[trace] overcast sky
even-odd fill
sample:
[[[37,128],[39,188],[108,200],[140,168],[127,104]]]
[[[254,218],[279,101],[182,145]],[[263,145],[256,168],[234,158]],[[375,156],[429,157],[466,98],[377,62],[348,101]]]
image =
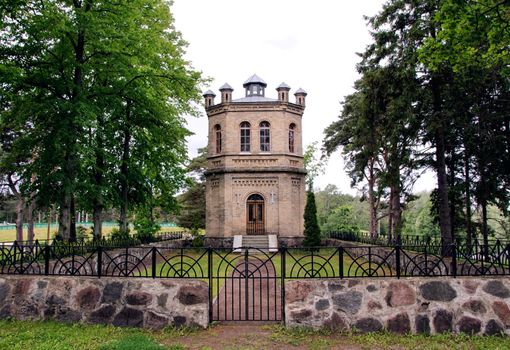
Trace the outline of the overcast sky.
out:
[[[234,88],[233,99],[244,97],[243,81],[255,73],[267,82],[266,97],[277,98],[275,89],[282,81],[291,86],[291,102],[295,101],[293,94],[300,87],[308,92],[306,109],[303,118],[303,139],[304,145],[317,141],[322,142],[324,129],[338,118],[341,108],[340,103],[344,97],[352,92],[354,82],[358,77],[355,66],[359,59],[355,52],[362,52],[371,39],[363,15],[373,16],[382,8],[383,0],[342,1],[338,0],[307,1],[303,0],[260,0],[256,1],[236,0],[176,0],[172,6],[176,27],[189,44],[186,57],[191,61],[194,67],[213,80],[208,87],[216,93],[219,102],[219,87],[227,82]],[[316,179],[316,187],[324,188],[328,183],[336,184],[343,192],[356,194],[357,190],[350,187],[350,180],[344,170],[344,163],[338,151],[331,157],[325,174]],[[196,155],[197,149],[207,145],[207,118],[203,109],[203,116],[199,118],[188,118],[188,128],[196,134],[189,138],[190,157]],[[417,184],[417,190],[433,187],[431,175]]]

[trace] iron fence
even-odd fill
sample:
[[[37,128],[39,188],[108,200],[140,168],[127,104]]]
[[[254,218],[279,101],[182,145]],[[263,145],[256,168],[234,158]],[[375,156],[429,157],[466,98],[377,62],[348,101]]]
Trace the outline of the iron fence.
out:
[[[406,246],[398,245],[376,246],[348,246],[305,248],[281,248],[276,252],[270,253],[255,249],[241,248],[241,255],[228,249],[200,248],[173,248],[152,246],[52,245],[22,245],[17,243],[0,248],[0,274],[39,275],[72,275],[106,277],[193,278],[209,279],[214,271],[216,278],[224,279],[235,276],[235,271],[240,272],[237,261],[245,253],[251,261],[257,261],[256,265],[263,269],[270,268],[273,275],[283,279],[318,278],[405,277],[418,276],[426,277],[439,276],[482,276],[509,275],[510,245],[499,242],[490,246],[460,246],[453,244],[446,246]]]
[[[400,235],[396,237],[390,237],[383,235],[373,237],[367,232],[337,231],[326,232],[327,237],[340,240],[367,244],[371,244],[384,246],[389,245],[413,246],[417,247],[424,246],[436,246],[443,245],[443,241],[441,237],[437,235]],[[471,242],[467,242],[465,237],[455,237],[455,245],[462,246],[479,247],[484,245],[483,239],[476,237],[472,237]],[[499,242],[500,243],[506,244],[510,243],[510,240],[500,239],[488,239],[488,245],[491,246]]]

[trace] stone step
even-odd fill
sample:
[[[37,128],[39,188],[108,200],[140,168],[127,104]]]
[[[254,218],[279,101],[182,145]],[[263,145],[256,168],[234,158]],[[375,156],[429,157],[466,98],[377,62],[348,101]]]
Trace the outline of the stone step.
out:
[[[256,240],[243,238],[243,243],[246,242],[262,243],[266,243],[270,241],[266,238],[267,239],[258,239]]]
[[[271,252],[277,251],[277,245],[276,236],[274,235],[270,237],[269,235],[251,236],[243,236],[239,235],[234,237],[234,252],[242,253],[241,247],[254,248],[256,249],[248,249],[248,254],[254,254],[262,252],[266,253]]]

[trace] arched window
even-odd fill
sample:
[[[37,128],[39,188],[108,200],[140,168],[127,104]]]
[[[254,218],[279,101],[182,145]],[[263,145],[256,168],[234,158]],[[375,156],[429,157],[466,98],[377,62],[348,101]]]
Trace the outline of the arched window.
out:
[[[259,124],[260,129],[260,150],[263,152],[269,152],[270,150],[270,126],[269,122],[266,121],[264,121]]]
[[[288,141],[289,143],[289,152],[291,153],[295,153],[295,133],[296,125],[293,123],[289,125]]]
[[[214,128],[215,129],[216,145],[216,153],[221,153],[222,151],[222,134],[221,127],[218,123]]]
[[[240,151],[243,152],[250,152],[250,123],[246,122],[242,122],[240,125]]]

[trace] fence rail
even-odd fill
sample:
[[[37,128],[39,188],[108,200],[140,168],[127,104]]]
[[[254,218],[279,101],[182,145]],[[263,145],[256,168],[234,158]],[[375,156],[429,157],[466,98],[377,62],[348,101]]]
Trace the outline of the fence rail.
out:
[[[278,277],[291,279],[312,278],[414,277],[461,276],[486,276],[509,275],[510,244],[497,243],[491,246],[459,246],[455,244],[447,246],[406,246],[398,245],[376,246],[346,246],[307,248],[280,248],[278,252],[270,253],[247,247],[240,250],[249,250],[249,259],[264,267],[270,261]],[[211,271],[216,271],[218,264],[223,264],[226,278],[237,269],[237,260],[240,256],[229,249],[197,248],[174,248],[150,246],[54,245],[44,244],[24,245],[16,243],[9,246],[0,246],[0,274],[33,275],[71,275],[105,277],[187,278],[209,279]]]
[[[378,236],[374,238],[367,232],[335,231],[331,231],[326,234],[327,237],[341,240],[369,244],[380,245],[384,246],[389,245],[394,245],[399,244],[403,246],[437,246],[442,245],[443,242],[441,237],[437,235],[402,235],[390,239],[388,236]],[[480,246],[484,245],[483,240],[477,237],[473,238],[469,244],[464,237],[457,237],[455,240],[455,244],[461,246],[465,245],[474,246]],[[499,242],[505,244],[510,243],[510,240],[500,239],[488,239],[488,245],[493,245]]]

